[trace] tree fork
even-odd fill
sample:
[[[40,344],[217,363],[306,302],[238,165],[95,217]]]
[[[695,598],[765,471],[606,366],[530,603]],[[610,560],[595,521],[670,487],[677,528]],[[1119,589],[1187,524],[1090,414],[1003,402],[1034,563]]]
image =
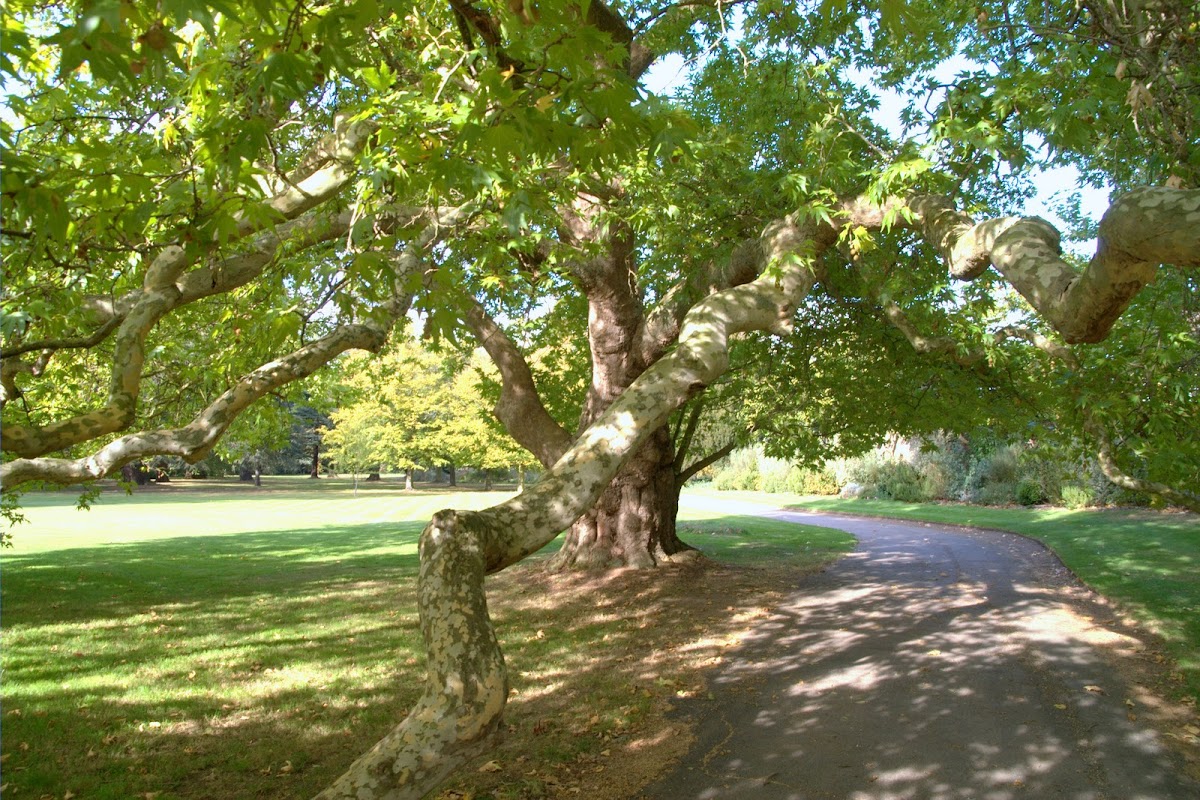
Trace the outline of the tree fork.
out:
[[[650,367],[591,424],[543,477],[516,498],[481,512],[440,511],[422,533],[419,608],[429,658],[425,691],[410,715],[319,796],[319,800],[416,800],[434,789],[450,772],[484,750],[489,733],[498,725],[508,693],[503,664],[487,612],[483,576],[500,570],[539,550],[594,505],[626,460],[668,421],[670,414],[727,370],[731,335],[752,330],[779,330],[788,324],[798,302],[813,288],[814,272],[804,253],[812,251],[810,231],[790,217],[769,225],[760,242],[761,263],[778,268],[749,284],[715,293],[699,303],[685,318],[677,348]]]

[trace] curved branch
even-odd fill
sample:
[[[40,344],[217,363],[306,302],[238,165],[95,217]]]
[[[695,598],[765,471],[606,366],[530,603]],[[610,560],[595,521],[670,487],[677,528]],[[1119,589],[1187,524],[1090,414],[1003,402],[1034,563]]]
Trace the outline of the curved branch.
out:
[[[165,315],[186,303],[242,285],[261,272],[283,240],[293,229],[306,230],[306,225],[296,218],[340,192],[350,179],[352,163],[374,129],[374,123],[349,121],[339,116],[334,133],[319,146],[303,176],[290,181],[287,188],[260,204],[261,213],[243,216],[236,231],[240,238],[264,229],[272,218],[284,222],[261,236],[253,251],[222,261],[220,265],[183,274],[197,259],[216,250],[217,242],[204,247],[183,248],[177,245],[166,245],[147,267],[142,289],[135,293],[117,328],[108,396],[103,407],[40,427],[32,425],[8,425],[3,432],[0,447],[25,459],[36,457],[124,429],[134,420],[145,354],[145,338]]]
[[[748,240],[735,247],[728,261],[712,262],[705,269],[687,271],[682,280],[672,286],[649,314],[642,329],[640,349],[644,363],[652,363],[674,342],[686,313],[699,298],[712,292],[748,283],[758,275],[762,268],[756,240]]]
[[[1097,459],[1102,473],[1110,482],[1125,489],[1158,495],[1171,502],[1194,512],[1200,513],[1200,495],[1151,480],[1136,478],[1125,473],[1117,463],[1111,438],[1106,430],[1092,419],[1090,414],[1085,410],[1085,429],[1096,438],[1098,446]]]
[[[441,211],[398,257],[392,296],[380,306],[378,316],[370,322],[342,326],[325,336],[249,373],[206,408],[190,423],[182,428],[139,433],[122,437],[103,447],[93,455],[78,459],[25,457],[0,465],[0,486],[7,489],[31,480],[70,483],[103,477],[129,461],[153,455],[177,455],[187,460],[198,460],[208,453],[240,413],[261,397],[290,383],[308,376],[338,355],[350,349],[378,350],[384,343],[393,325],[406,314],[411,304],[411,295],[406,286],[406,277],[419,270],[424,252],[450,232],[452,228],[470,209],[463,207]]]
[[[17,357],[29,352],[50,350],[54,351],[68,349],[85,349],[93,347],[102,342],[118,328],[123,318],[114,316],[104,323],[89,336],[43,340],[21,344],[0,352],[0,357],[5,359]]]
[[[943,199],[924,197],[907,201],[919,229],[943,252],[955,277],[970,281],[986,269],[985,257],[1069,343],[1095,343],[1106,338],[1113,324],[1140,290],[1153,279],[1160,265],[1171,264],[1181,267],[1200,265],[1200,190],[1148,187],[1127,192],[1113,203],[1100,221],[1098,250],[1081,273],[1061,258],[1059,232],[1046,221],[1036,217],[999,219],[975,224]]]
[[[464,319],[499,371],[502,382],[501,394],[492,411],[513,438],[536,457],[543,466],[549,467],[570,447],[572,437],[549,413],[544,406],[527,362],[514,343],[473,297],[466,296]]]
[[[1200,495],[1159,482],[1130,476],[1117,463],[1110,434],[1097,420],[1087,405],[1080,405],[1084,431],[1096,439],[1097,445],[1097,459],[1103,475],[1113,484],[1126,489],[1158,495],[1172,503],[1200,513]],[[986,354],[980,349],[965,350],[950,337],[926,337],[919,333],[898,307],[891,303],[895,310],[886,315],[891,323],[904,333],[918,353],[949,353],[960,363],[967,366],[977,366],[987,361]],[[1073,369],[1080,369],[1079,360],[1069,346],[1022,326],[1005,326],[992,335],[993,343],[998,344],[1009,338],[1022,339],[1048,355],[1051,359],[1060,361]],[[1074,391],[1076,398],[1078,403],[1078,390]]]
[[[791,216],[768,227],[757,246],[769,271],[751,283],[713,294],[693,308],[682,325],[678,347],[650,367],[595,420],[542,478],[515,499],[480,512],[443,511],[434,517],[421,536],[420,606],[422,631],[429,651],[426,685],[420,701],[404,721],[320,795],[323,800],[424,797],[448,773],[482,751],[489,735],[499,724],[507,696],[507,676],[487,613],[482,576],[509,566],[544,546],[592,506],[628,457],[667,421],[671,413],[728,368],[729,338],[739,332],[783,329],[815,281],[811,264],[816,230]]]
[[[738,446],[737,441],[730,441],[717,450],[699,460],[677,474],[677,485],[681,486],[701,471],[732,453]]]
[[[179,276],[176,282],[138,290],[120,301],[121,306],[128,302],[128,310],[112,319],[117,323],[109,390],[105,405],[87,412],[42,426],[28,425],[6,425],[0,438],[2,449],[23,458],[33,458],[124,429],[133,422],[140,389],[146,336],[162,318],[176,309],[206,297],[231,291],[258,276],[274,257],[276,250],[294,234],[297,243],[310,244],[335,238],[346,230],[349,216],[343,213],[331,221],[318,216],[289,222],[261,235],[251,250]],[[172,245],[164,253],[184,250]]]
[[[881,304],[883,314],[890,324],[902,333],[916,352],[923,354],[945,354],[962,366],[972,367],[985,360],[986,356],[981,350],[966,349],[958,340],[948,336],[929,336],[920,332],[897,303],[890,300],[884,300],[875,292],[877,301]]]
[[[37,480],[64,484],[94,480],[106,476],[130,461],[155,455],[176,455],[190,462],[204,458],[240,413],[259,398],[289,383],[308,376],[339,354],[353,348],[376,350],[381,347],[387,335],[387,328],[371,325],[353,325],[344,327],[288,355],[264,365],[245,376],[200,413],[192,422],[181,428],[137,433],[122,437],[101,448],[95,454],[79,459],[49,458],[20,458],[0,466],[0,483],[6,491],[24,482]]]

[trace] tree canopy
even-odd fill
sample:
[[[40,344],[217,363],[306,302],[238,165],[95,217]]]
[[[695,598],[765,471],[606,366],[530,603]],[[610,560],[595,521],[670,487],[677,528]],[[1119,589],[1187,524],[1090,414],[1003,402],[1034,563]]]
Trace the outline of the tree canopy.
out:
[[[651,564],[681,549],[671,530],[644,537],[653,520],[670,515],[675,478],[688,472],[670,415],[722,380],[741,425],[773,416],[780,447],[812,457],[889,429],[933,429],[967,423],[1036,424],[1092,446],[1110,478],[1196,508],[1200,455],[1197,272],[1200,262],[1199,9],[1185,0],[1136,4],[858,0],[727,2],[389,2],[18,0],[4,7],[2,226],[2,481],[7,492],[33,481],[86,483],[152,454],[203,459],[238,417],[267,395],[289,397],[302,380],[350,349],[377,353],[416,310],[428,336],[485,347],[499,374],[496,417],[548,470],[523,496],[487,512],[439,514],[422,539],[422,618],[430,660],[429,688],[419,708],[324,796],[419,796],[496,729],[507,693],[502,660],[486,615],[481,576],[522,558],[574,523],[567,558],[587,562],[585,543],[611,538],[603,558]],[[1064,208],[1071,231],[1023,214],[1037,169],[1073,167],[1085,183],[1112,190],[1112,205],[1098,222]],[[687,81],[673,98],[643,88],[650,67],[672,53],[687,60]],[[1062,241],[1093,238],[1094,256],[1063,253]],[[882,101],[904,107],[887,125],[879,121]]]

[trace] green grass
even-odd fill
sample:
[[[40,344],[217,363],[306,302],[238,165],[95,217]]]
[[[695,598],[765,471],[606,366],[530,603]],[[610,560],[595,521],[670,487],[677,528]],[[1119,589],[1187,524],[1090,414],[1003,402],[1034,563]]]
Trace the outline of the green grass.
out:
[[[218,797],[216,772],[229,769],[252,797],[312,768],[333,778],[333,768],[364,748],[356,729],[383,730],[416,695],[417,686],[396,684],[396,654],[415,661],[420,647],[413,596],[417,536],[433,510],[451,505],[465,509],[495,503],[504,494],[417,494],[400,501],[393,492],[361,492],[357,499],[336,482],[322,482],[321,491],[277,481],[282,489],[183,484],[103,497],[90,511],[75,511],[70,492],[29,495],[24,509],[29,522],[15,530],[15,547],[3,553],[4,780],[23,796],[74,794],[91,798],[126,798],[156,792],[165,800],[189,782],[201,781],[191,796],[204,796],[206,776]],[[229,728],[239,728],[234,752],[222,743]]]
[[[14,530],[15,548],[2,552],[3,782],[14,797],[132,798],[291,797],[316,793],[401,718],[420,690],[422,656],[415,609],[416,542],[423,525],[440,507],[480,508],[509,496],[500,492],[400,492],[398,483],[362,484],[355,498],[347,481],[268,478],[261,489],[234,482],[179,482],[126,494],[108,492],[88,511],[74,510],[75,495],[67,491],[30,494],[23,499],[29,523]],[[519,694],[512,700],[511,724],[522,730],[521,711],[550,719],[549,730],[528,734],[544,762],[569,761],[648,718],[660,696],[675,691],[646,680],[634,653],[663,653],[652,636],[676,635],[654,617],[677,610],[680,596],[695,595],[694,580],[679,572],[674,583],[627,576],[621,587],[565,584],[555,593],[543,581],[506,573],[495,581],[493,612]],[[849,547],[850,538],[821,529],[751,520],[711,518],[689,521],[694,542],[716,557],[743,564],[790,559],[795,566],[824,563]],[[572,713],[596,716],[592,731],[557,723]],[[521,747],[521,733],[512,733],[510,747]],[[581,711],[575,693],[590,699]]]
[[[953,504],[912,504],[873,500],[804,497],[796,495],[704,490],[706,496],[723,496],[806,510],[887,517],[1011,531],[1037,539],[1052,549],[1083,582],[1118,604],[1139,621],[1162,636],[1176,661],[1188,693],[1200,700],[1200,515],[1133,509],[998,508]]]
[[[678,534],[685,542],[720,562],[744,565],[773,565],[809,569],[830,561],[830,553],[844,553],[853,548],[853,537],[830,529],[755,517],[723,515],[695,510],[682,510],[679,515]]]

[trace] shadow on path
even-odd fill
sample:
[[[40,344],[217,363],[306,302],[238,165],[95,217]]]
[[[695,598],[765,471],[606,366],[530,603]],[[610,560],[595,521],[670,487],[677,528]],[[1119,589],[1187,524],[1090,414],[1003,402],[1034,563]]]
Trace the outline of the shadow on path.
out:
[[[692,508],[716,502],[727,513],[751,514],[846,530],[860,539],[858,549],[823,573],[808,577],[710,681],[713,700],[686,702],[681,712],[698,719],[697,742],[680,765],[642,793],[648,800],[705,800],[751,798],[767,800],[1014,800],[1022,798],[1085,800],[1195,800],[1200,787],[1183,775],[1151,730],[1138,724],[1128,689],[1108,664],[1113,648],[1131,653],[1140,643],[1091,623],[1088,615],[1102,611],[1056,557],[1035,541],[1011,534],[972,532],[907,523],[772,510],[751,504],[684,497]]]

